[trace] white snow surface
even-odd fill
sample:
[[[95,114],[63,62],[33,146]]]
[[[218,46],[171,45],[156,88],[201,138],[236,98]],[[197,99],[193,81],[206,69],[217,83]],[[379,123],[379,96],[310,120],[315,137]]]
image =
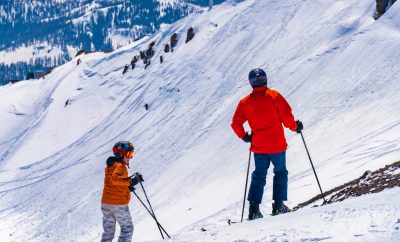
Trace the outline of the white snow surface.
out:
[[[19,62],[28,62],[32,61],[34,63],[37,59],[46,57],[52,59],[52,65],[57,65],[57,61],[60,57],[64,51],[60,47],[56,46],[51,46],[49,43],[45,42],[40,44],[35,43],[31,45],[19,47],[14,50],[9,49],[0,51],[0,63],[8,65]],[[67,46],[68,52],[71,57],[76,54],[78,50],[77,50],[71,46]]]
[[[226,219],[240,220],[249,146],[236,137],[230,126],[232,116],[239,100],[251,91],[247,78],[248,71],[258,66],[267,70],[269,86],[281,92],[292,106],[295,117],[303,121],[305,128],[303,132],[323,189],[327,190],[358,177],[366,170],[375,170],[400,159],[400,64],[400,4],[395,4],[378,22],[372,19],[374,1],[342,0],[287,0],[251,0],[247,1],[229,1],[208,11],[199,11],[169,26],[164,30],[107,54],[97,53],[81,56],[82,63],[76,67],[76,59],[56,69],[43,80],[25,81],[0,87],[0,241],[99,241],[102,231],[102,218],[100,202],[103,185],[105,161],[111,154],[112,145],[119,140],[132,140],[136,153],[131,163],[130,173],[140,171],[144,176],[144,185],[158,219],[175,241],[320,241],[399,241],[400,197],[398,188],[318,208],[306,208],[290,214],[270,218],[272,176],[270,171],[261,208],[266,218],[227,227]],[[287,130],[287,165],[289,172],[289,197],[288,206],[292,207],[318,194],[319,190],[301,139],[297,134]],[[160,234],[152,219],[133,197],[130,206],[135,229],[134,241],[160,240]],[[147,70],[140,61],[134,70],[122,75],[123,66],[155,40],[155,55]],[[180,35],[178,45],[172,53],[164,54],[163,48],[174,31]],[[197,35],[185,45],[186,31],[192,25]],[[159,55],[164,55],[164,64],[159,63]],[[145,111],[144,104],[149,104],[149,110]]]

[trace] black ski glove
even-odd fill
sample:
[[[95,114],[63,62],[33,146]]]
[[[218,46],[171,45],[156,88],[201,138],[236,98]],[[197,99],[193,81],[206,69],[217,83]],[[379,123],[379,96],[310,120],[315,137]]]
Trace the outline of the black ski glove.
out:
[[[248,132],[247,131],[245,135],[242,139],[243,141],[247,143],[252,141],[252,133]]]
[[[129,189],[131,192],[135,191],[134,185],[135,186],[140,182],[144,181],[143,177],[140,173],[136,173],[130,178],[130,182]]]
[[[139,173],[135,173],[130,179],[130,186],[136,186],[139,182],[140,180],[140,182],[144,181],[143,178],[143,176]]]
[[[135,172],[135,174],[142,183],[144,180],[142,174],[141,174],[137,172],[136,174]]]
[[[299,120],[296,121],[297,127],[296,132],[298,133],[302,133],[300,132],[302,131],[304,127],[303,128],[303,123]]]

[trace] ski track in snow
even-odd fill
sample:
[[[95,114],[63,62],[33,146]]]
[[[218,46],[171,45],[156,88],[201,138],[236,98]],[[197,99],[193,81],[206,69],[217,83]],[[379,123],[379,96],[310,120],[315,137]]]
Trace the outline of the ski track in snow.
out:
[[[237,102],[251,90],[247,82],[247,73],[251,68],[262,67],[268,72],[268,84],[282,93],[292,106],[294,115],[305,124],[304,135],[324,191],[358,177],[366,170],[374,170],[400,159],[400,111],[399,104],[400,53],[399,4],[395,5],[376,22],[371,18],[374,7],[373,2],[352,0],[332,1],[293,0],[289,1],[261,0],[240,1],[232,0],[206,11],[200,10],[157,33],[107,54],[97,53],[80,56],[82,63],[76,67],[76,59],[56,69],[43,80],[27,81],[0,87],[0,121],[5,124],[0,130],[0,240],[5,241],[98,241],[102,233],[100,203],[103,184],[105,160],[111,153],[111,147],[117,140],[131,140],[135,146],[135,156],[131,162],[130,172],[139,171],[144,175],[146,191],[160,222],[176,241],[396,241],[400,236],[399,192],[397,188],[323,207],[303,209],[290,214],[270,217],[272,177],[269,170],[262,209],[266,217],[261,220],[227,226],[227,219],[240,218],[248,153],[248,146],[240,141],[229,127]],[[288,144],[287,163],[289,174],[289,206],[294,206],[320,193],[299,135],[286,131]],[[157,228],[135,197],[130,206],[135,227],[134,241],[154,241],[160,239]],[[146,70],[140,59],[135,69],[122,74],[123,67],[141,50],[145,50],[152,41],[156,42],[152,63]],[[174,32],[178,32],[179,40],[173,52],[163,53],[164,46]],[[197,33],[192,41],[185,44],[186,31],[192,25]],[[159,55],[164,55],[164,64],[159,63]]]

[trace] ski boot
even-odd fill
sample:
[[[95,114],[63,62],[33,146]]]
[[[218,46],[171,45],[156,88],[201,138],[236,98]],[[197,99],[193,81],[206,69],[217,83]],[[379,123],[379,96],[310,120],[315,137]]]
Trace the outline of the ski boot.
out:
[[[276,203],[276,202],[272,204],[272,213],[271,215],[273,216],[285,213],[291,212],[291,209],[286,206],[283,202],[279,203]]]
[[[249,210],[248,220],[253,220],[261,218],[263,218],[262,212],[261,214],[259,207],[259,204],[250,203]]]

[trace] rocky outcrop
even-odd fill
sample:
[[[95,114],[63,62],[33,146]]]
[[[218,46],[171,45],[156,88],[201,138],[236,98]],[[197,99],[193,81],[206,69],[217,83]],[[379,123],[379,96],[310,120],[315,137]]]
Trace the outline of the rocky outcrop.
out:
[[[399,161],[373,172],[369,171],[365,171],[361,177],[357,179],[337,187],[331,190],[324,193],[328,205],[329,203],[339,202],[351,197],[357,197],[365,194],[372,193],[377,193],[390,188],[396,187],[400,187],[400,161]],[[296,210],[300,208],[305,207],[317,201],[323,199],[321,194],[307,201],[296,206],[293,210]]]

